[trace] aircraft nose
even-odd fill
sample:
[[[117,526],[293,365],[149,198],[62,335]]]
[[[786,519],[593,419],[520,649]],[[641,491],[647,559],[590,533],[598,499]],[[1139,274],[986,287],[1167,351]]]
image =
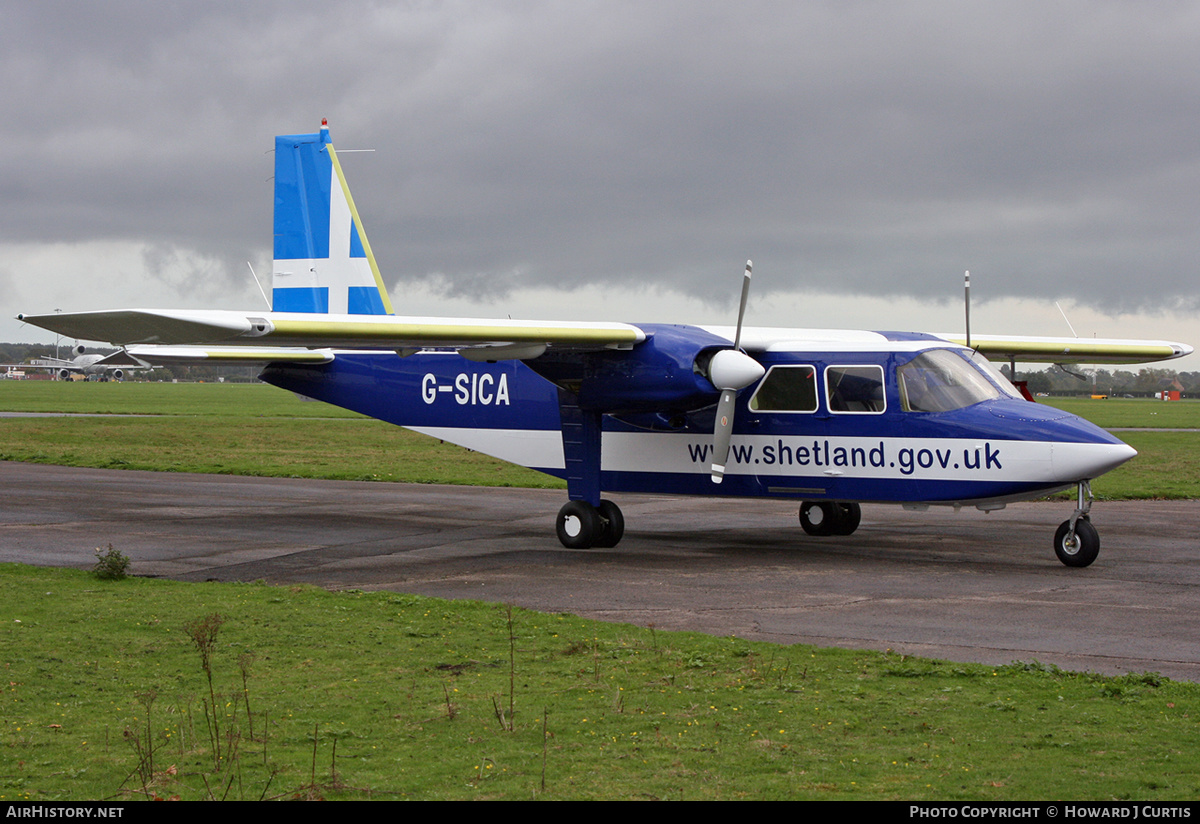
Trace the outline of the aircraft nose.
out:
[[[1059,443],[1054,445],[1052,464],[1055,476],[1061,481],[1068,482],[1095,478],[1116,468],[1137,455],[1136,450],[1121,441],[1091,442]]]
[[[1070,482],[1092,479],[1115,469],[1138,454],[1137,450],[1091,423],[1076,419],[1073,423],[1072,430],[1076,437],[1083,431],[1089,431],[1094,437],[1054,444],[1051,461],[1054,466],[1054,473],[1058,480]]]
[[[992,412],[999,417],[1021,422],[1022,427],[1035,438],[1052,444],[1050,470],[1056,483],[1068,483],[1095,478],[1118,467],[1138,454],[1134,449],[1100,427],[1079,417],[1048,407],[1025,403],[997,406]]]

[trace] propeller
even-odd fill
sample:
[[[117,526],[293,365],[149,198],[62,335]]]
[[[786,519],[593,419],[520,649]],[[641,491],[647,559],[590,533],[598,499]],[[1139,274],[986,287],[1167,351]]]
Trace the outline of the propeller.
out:
[[[752,272],[752,261],[747,261],[742,287],[735,337],[732,349],[718,351],[709,363],[709,380],[721,393],[717,408],[713,441],[712,481],[718,484],[722,482],[730,446],[737,392],[760,379],[765,372],[763,366],[740,350],[743,319],[747,303]]]

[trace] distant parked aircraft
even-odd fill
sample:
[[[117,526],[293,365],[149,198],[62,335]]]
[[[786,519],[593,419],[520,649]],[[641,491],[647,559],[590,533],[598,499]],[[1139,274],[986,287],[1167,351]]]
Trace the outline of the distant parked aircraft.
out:
[[[83,375],[85,379],[92,379],[104,381],[109,379],[122,380],[126,370],[148,369],[153,367],[122,350],[106,355],[96,353],[86,354],[86,347],[78,345],[70,349],[76,356],[69,360],[51,357],[39,358],[25,364],[0,364],[1,369],[44,370],[54,372],[60,380],[69,380],[76,375]]]

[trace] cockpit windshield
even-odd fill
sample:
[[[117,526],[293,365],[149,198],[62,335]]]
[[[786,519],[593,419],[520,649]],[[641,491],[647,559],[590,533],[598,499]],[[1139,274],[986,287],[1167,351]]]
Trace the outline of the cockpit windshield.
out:
[[[913,412],[946,412],[966,407],[984,401],[1002,397],[1002,392],[976,368],[952,351],[941,349],[934,349],[922,353],[896,370],[903,410]]]
[[[1017,400],[1026,400],[1025,398],[1009,379],[984,356],[977,351],[971,353],[971,360],[988,374],[1004,393]]]

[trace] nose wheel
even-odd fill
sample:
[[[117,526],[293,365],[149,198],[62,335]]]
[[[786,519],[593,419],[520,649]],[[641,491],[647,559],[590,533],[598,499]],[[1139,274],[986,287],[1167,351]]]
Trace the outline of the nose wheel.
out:
[[[1093,497],[1089,481],[1082,481],[1078,483],[1077,506],[1072,516],[1058,527],[1054,540],[1054,549],[1058,558],[1064,565],[1072,567],[1087,567],[1097,558],[1100,548],[1100,540],[1098,532],[1091,523],[1089,513]]]

